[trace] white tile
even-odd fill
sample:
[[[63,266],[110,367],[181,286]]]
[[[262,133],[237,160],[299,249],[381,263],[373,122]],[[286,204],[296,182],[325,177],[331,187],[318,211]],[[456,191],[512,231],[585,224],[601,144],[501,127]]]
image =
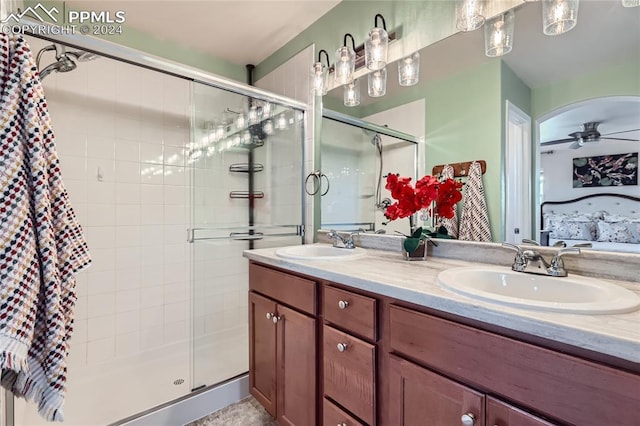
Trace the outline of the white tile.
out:
[[[115,149],[113,139],[94,137],[90,134],[87,139],[87,156],[89,157],[107,159],[114,159]]]
[[[188,321],[179,321],[164,325],[164,344],[179,342],[188,339]]]
[[[87,294],[91,295],[107,293],[115,291],[115,271],[111,268],[101,271],[95,270],[92,268],[90,268],[88,274],[88,285]]]
[[[164,195],[163,186],[159,185],[155,185],[141,184],[141,198],[142,204],[164,204]]]
[[[160,286],[162,285],[164,281],[163,268],[155,266],[149,266],[141,268],[141,284],[143,288],[147,287]]]
[[[163,306],[154,306],[142,309],[141,310],[141,328],[145,329],[157,326],[163,324],[164,308]]]
[[[103,181],[98,181],[90,179],[88,181],[88,185],[87,202],[91,204],[114,204],[116,198],[115,195],[115,185],[113,182]]]
[[[134,331],[129,333],[121,334],[117,335],[115,339],[116,357],[125,357],[137,354],[141,351],[141,335],[140,331]]]
[[[164,242],[163,236],[164,234],[164,227],[161,225],[144,225],[140,227],[141,231],[141,246],[161,246]]]
[[[112,315],[106,315],[108,316],[97,317],[88,319],[88,342],[114,336],[115,334],[115,317]]]
[[[189,302],[190,296],[189,288],[186,281],[184,276],[182,281],[169,283],[164,285],[164,299],[165,303]],[[166,269],[165,272],[166,275]]]
[[[63,156],[65,157],[70,156],[84,158],[87,153],[86,137],[84,133],[80,133],[74,132],[69,134],[69,137],[61,138],[59,130],[56,126],[55,131],[56,135],[56,151],[59,156]],[[56,125],[58,125],[55,120]]]
[[[75,319],[73,326],[73,333],[71,339],[72,342],[79,343],[86,342],[88,334],[88,319]]]
[[[116,290],[119,292],[125,290],[132,290],[140,288],[141,274],[139,267],[135,267],[137,268],[119,269],[116,270]]]
[[[158,120],[142,120],[141,127],[140,140],[146,142],[144,143],[162,144],[163,136],[163,129],[162,120],[161,118]]]
[[[87,172],[86,158],[84,157],[64,156],[60,155],[59,160],[61,172],[63,179],[67,179],[82,180],[86,179],[86,170]]]
[[[85,234],[87,243],[92,249],[113,248],[115,247],[115,235],[113,227],[108,226],[106,227],[87,227],[85,230]]]
[[[168,205],[186,205],[188,201],[188,187],[181,186],[163,185],[164,193],[164,203]]]
[[[140,173],[140,181],[145,184],[156,185],[162,185],[164,182],[164,166],[162,165],[143,164]]]
[[[185,171],[185,167],[175,166],[164,166],[164,185],[173,185],[184,186],[186,183]]]
[[[138,162],[122,161],[115,161],[115,182],[136,183],[140,183],[140,165]]]
[[[119,204],[115,206],[115,222],[117,226],[135,226],[140,225],[141,221],[141,206],[137,204]]]
[[[164,322],[167,323],[186,320],[188,313],[187,302],[180,302],[176,303],[171,303],[164,305]]]
[[[63,182],[69,196],[70,201],[73,206],[80,203],[84,204],[87,203],[87,188],[88,186],[86,178],[81,180],[67,179],[65,178]]]
[[[115,249],[89,249],[92,257],[92,263],[90,269],[91,273],[100,271],[113,270],[115,266]]]
[[[116,310],[117,314],[133,310],[140,310],[140,289],[135,289],[133,290],[128,290],[118,291],[116,294]]]
[[[88,276],[88,270],[92,268],[88,268],[75,275],[76,291],[78,297],[87,296]]]
[[[140,223],[143,225],[162,225],[164,222],[164,210],[162,205],[142,205],[141,208]]]
[[[164,160],[163,150],[163,146],[159,144],[140,143],[140,163],[157,164],[163,164]]]
[[[115,315],[115,294],[112,292],[107,293],[88,295],[88,311],[89,325],[91,328],[91,320],[97,317],[111,316]],[[90,332],[89,336],[90,340],[93,339],[90,327]],[[101,338],[100,336],[95,338]]]
[[[145,308],[162,305],[164,302],[164,290],[163,286],[155,286],[151,287],[145,287],[141,289],[141,306],[143,309]]]
[[[108,338],[92,341],[87,344],[87,362],[89,365],[93,365],[110,360],[114,357],[115,347],[115,341],[114,337],[108,337]]]
[[[159,325],[141,330],[141,344],[143,350],[147,350],[155,348],[163,344],[163,326]]]
[[[145,246],[141,253],[141,259],[143,267],[150,266],[156,266],[164,264],[164,248],[161,246]]]
[[[68,366],[83,366],[87,364],[87,343],[81,343],[75,342],[71,338],[70,343],[68,362]]]
[[[122,312],[118,313],[115,318],[116,328],[116,335],[124,333],[129,333],[140,329],[140,310],[130,310],[132,311]]]
[[[97,204],[93,203],[91,204],[87,204],[87,213],[86,226],[111,226],[115,225],[115,209],[113,205],[103,204]]]
[[[141,200],[141,192],[140,185],[136,183],[121,183],[119,182],[115,184],[115,202],[118,204],[140,204]]]
[[[141,264],[141,251],[140,247],[120,247],[116,249],[115,264],[117,270],[124,269],[139,268]]]
[[[168,225],[186,224],[188,220],[187,214],[187,210],[186,206],[182,205],[164,205],[164,223]]]
[[[74,314],[74,321],[85,319],[87,318],[88,310],[88,296],[84,295],[82,296],[78,296],[75,307]]]
[[[120,161],[139,162],[140,157],[139,152],[139,144],[137,141],[118,139],[116,139],[115,146],[115,160]]]
[[[164,247],[164,264],[184,263],[186,260],[186,256],[187,254],[186,249],[187,247],[185,243],[180,244],[166,244]]]
[[[164,284],[177,284],[184,283],[188,279],[188,275],[187,262],[180,263],[164,264]],[[181,291],[188,296],[188,288]]]
[[[184,166],[184,150],[181,146],[166,145],[164,148],[164,164],[174,166]]]
[[[117,248],[125,247],[140,246],[141,244],[141,226],[119,226],[115,228],[115,243]]]
[[[86,119],[86,125],[90,130],[93,136],[109,138],[114,138],[115,134],[115,118],[113,114],[114,110],[112,105],[109,112],[101,114],[96,112],[87,114]]]
[[[115,136],[119,139],[140,140],[141,132],[141,125],[140,121],[136,119],[132,119],[121,116],[116,116],[115,125]]]
[[[164,244],[180,244],[185,243],[187,237],[186,230],[186,224],[182,224],[178,225],[166,225],[163,227],[164,231]]]

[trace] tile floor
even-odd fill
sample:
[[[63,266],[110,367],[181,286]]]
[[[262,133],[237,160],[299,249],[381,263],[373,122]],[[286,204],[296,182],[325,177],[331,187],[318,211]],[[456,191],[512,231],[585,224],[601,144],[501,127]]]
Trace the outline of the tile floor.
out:
[[[186,426],[278,426],[278,424],[253,397],[249,397],[222,409],[192,423]]]

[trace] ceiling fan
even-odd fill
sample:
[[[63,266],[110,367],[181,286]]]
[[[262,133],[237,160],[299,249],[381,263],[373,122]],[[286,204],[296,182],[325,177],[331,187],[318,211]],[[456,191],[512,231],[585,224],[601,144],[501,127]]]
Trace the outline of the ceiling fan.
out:
[[[586,143],[597,142],[602,139],[629,141],[640,141],[637,139],[633,139],[614,137],[609,137],[612,135],[621,134],[640,130],[640,129],[634,129],[623,131],[614,132],[606,134],[601,134],[597,129],[600,123],[601,122],[588,122],[583,124],[583,130],[574,132],[569,134],[570,138],[553,140],[541,143],[542,146],[561,144],[571,142],[570,149],[577,149],[582,147]]]

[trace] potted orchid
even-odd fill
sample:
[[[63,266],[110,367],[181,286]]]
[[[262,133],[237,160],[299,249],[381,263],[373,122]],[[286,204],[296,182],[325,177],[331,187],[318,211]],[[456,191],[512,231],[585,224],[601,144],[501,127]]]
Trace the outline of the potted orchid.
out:
[[[462,198],[461,190],[462,183],[452,179],[439,180],[433,176],[426,175],[417,181],[414,188],[411,184],[411,177],[401,177],[397,174],[389,173],[385,187],[391,192],[391,197],[397,201],[387,207],[384,214],[389,221],[401,218],[410,218],[411,235],[406,235],[403,244],[405,258],[409,260],[413,257],[419,257],[423,259],[426,255],[426,240],[435,233],[426,231],[421,227],[414,227],[414,214],[423,209],[428,209],[431,216],[435,215],[446,218],[452,218],[457,204]]]

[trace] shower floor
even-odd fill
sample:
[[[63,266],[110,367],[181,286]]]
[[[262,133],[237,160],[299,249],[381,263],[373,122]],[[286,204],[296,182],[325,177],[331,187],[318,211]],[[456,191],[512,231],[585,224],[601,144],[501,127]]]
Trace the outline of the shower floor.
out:
[[[185,426],[278,426],[278,424],[253,397],[248,397],[236,403],[226,407],[194,422]]]

